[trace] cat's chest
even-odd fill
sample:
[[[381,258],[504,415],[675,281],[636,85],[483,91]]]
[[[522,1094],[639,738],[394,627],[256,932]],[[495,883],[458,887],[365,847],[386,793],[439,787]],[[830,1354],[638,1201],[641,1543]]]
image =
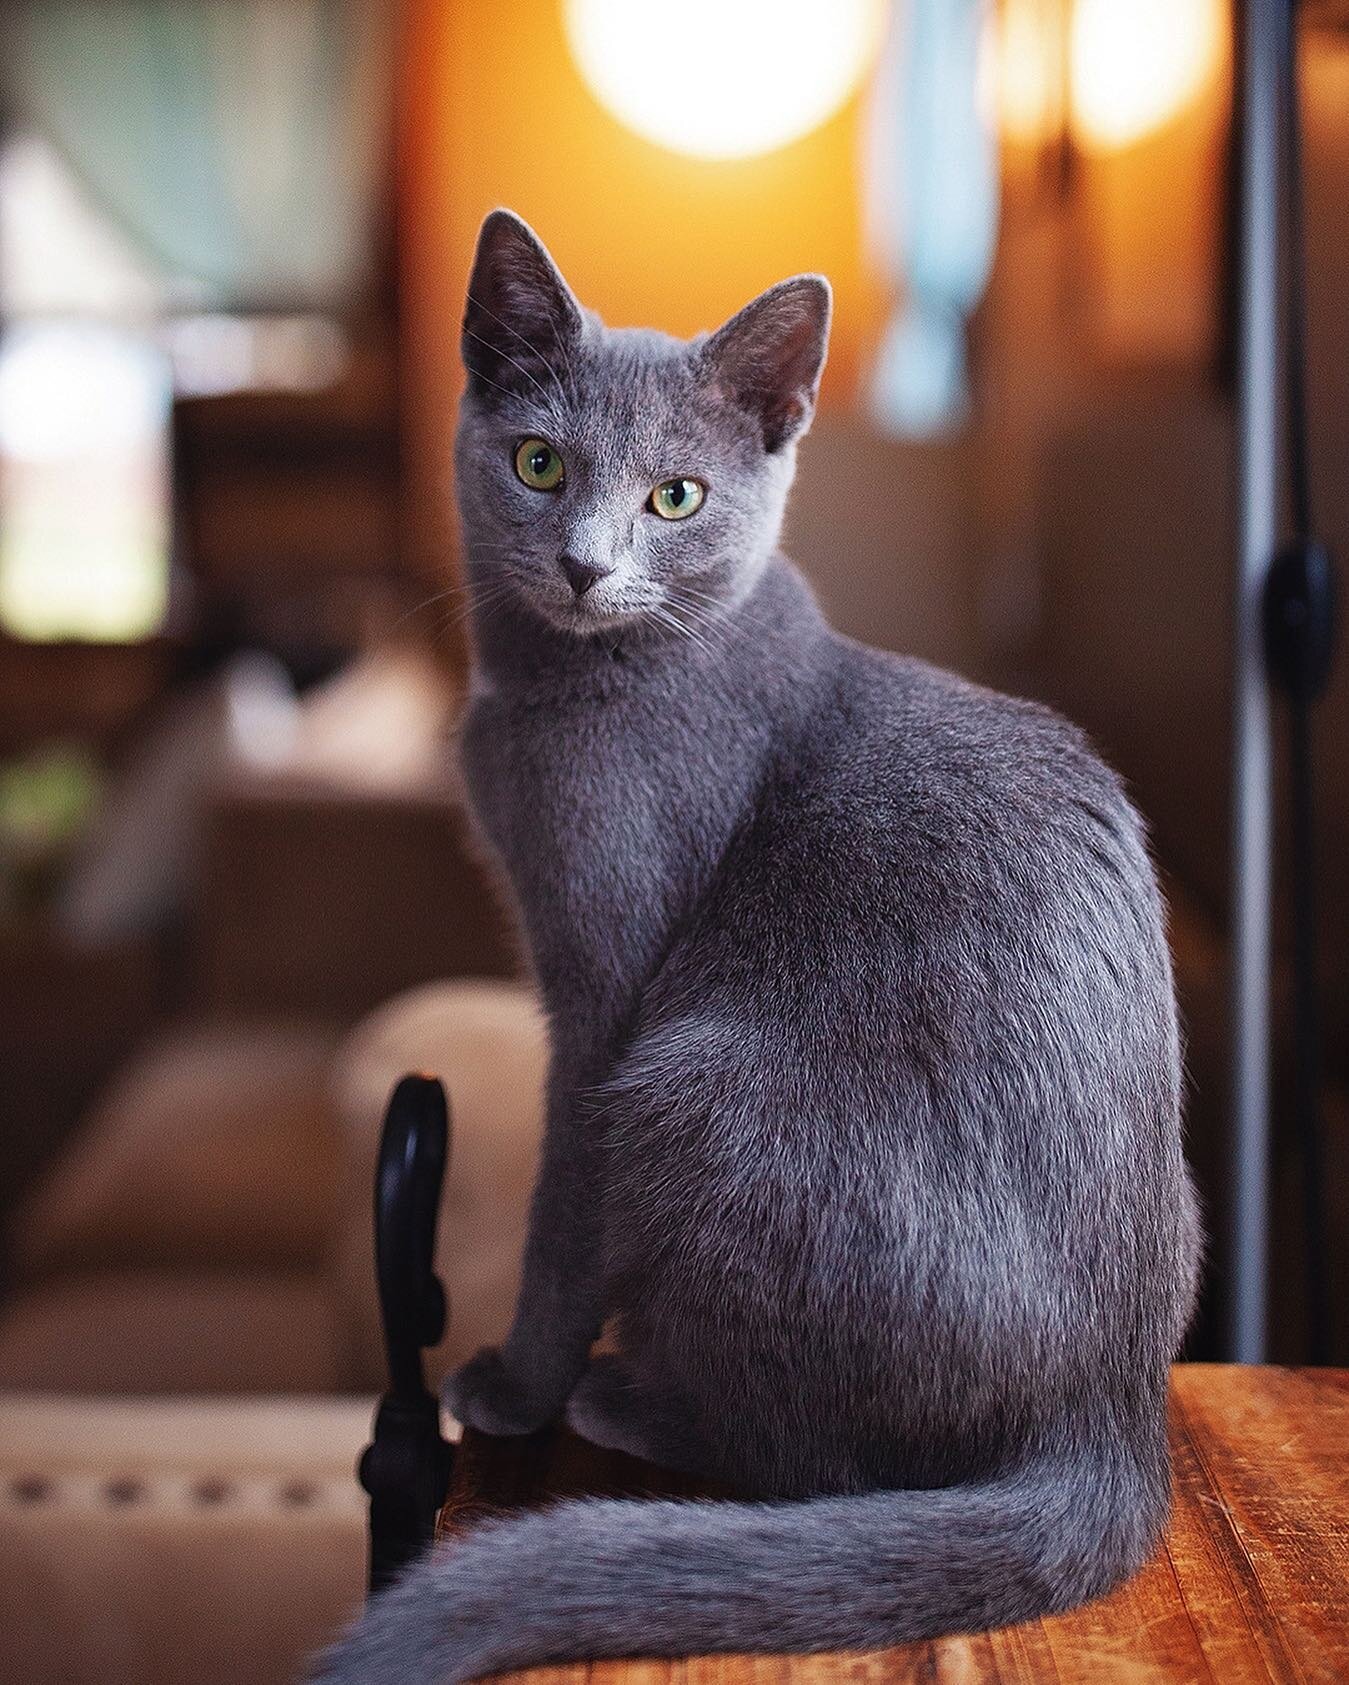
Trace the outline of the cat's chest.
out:
[[[671,780],[680,781],[680,758],[668,735],[653,731],[640,714],[624,719],[615,708],[546,707],[492,695],[476,700],[465,727],[464,760],[470,792],[480,818],[511,863],[528,864],[546,843],[549,851],[535,862],[541,867],[553,859],[573,870],[586,858],[622,850],[623,840],[659,829],[667,804],[661,797]]]
[[[718,851],[724,821],[715,810],[726,800],[708,784],[706,750],[686,724],[644,706],[607,699],[589,705],[563,700],[550,704],[490,694],[476,699],[466,725],[463,762],[477,815],[512,878],[540,974],[575,982],[575,972],[600,968],[639,975],[661,949],[666,932],[706,874],[703,863]]]

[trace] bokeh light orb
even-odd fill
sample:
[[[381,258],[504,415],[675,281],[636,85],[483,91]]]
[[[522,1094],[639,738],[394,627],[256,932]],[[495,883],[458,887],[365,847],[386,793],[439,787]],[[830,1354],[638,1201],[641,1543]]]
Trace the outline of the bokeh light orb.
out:
[[[1119,149],[1139,141],[1179,115],[1195,99],[1218,68],[1225,41],[1227,0],[1078,0],[1073,10],[1069,52],[1072,113],[1075,131],[1083,144],[1095,150]]]
[[[645,139],[684,155],[709,160],[745,158],[774,150],[810,132],[836,112],[859,85],[879,48],[886,10],[883,0],[564,0],[564,19],[570,48],[589,88],[609,113]]]

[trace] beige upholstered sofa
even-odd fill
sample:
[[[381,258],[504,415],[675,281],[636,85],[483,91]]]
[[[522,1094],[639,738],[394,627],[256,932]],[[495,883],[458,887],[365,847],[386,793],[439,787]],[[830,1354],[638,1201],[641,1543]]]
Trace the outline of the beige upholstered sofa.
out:
[[[437,1363],[448,1367],[501,1327],[509,1313],[538,1132],[545,1052],[543,1024],[527,990],[504,981],[460,980],[413,989],[376,1011],[338,1044],[322,1029],[212,1023],[164,1036],[124,1069],[61,1160],[16,1215],[8,1241],[18,1290],[0,1312],[0,1388],[81,1393],[199,1394],[370,1391],[379,1385],[381,1357],[371,1280],[371,1186],[383,1106],[396,1078],[411,1068],[442,1073],[450,1096],[455,1142],[441,1225],[442,1266],[454,1311]]]
[[[365,1571],[364,1510],[351,1465],[370,1425],[368,1400],[306,1397],[214,1400],[104,1399],[34,1394],[6,1396],[0,1409],[0,1677],[21,1685],[274,1685],[297,1679],[304,1659],[359,1608]]]
[[[410,1068],[442,1073],[451,1099],[455,1142],[442,1211],[438,1264],[452,1303],[449,1333],[429,1365],[436,1375],[504,1328],[513,1298],[539,1127],[545,1056],[543,1025],[529,993],[513,984],[472,980],[422,986],[375,1012],[338,1045],[312,1027],[186,1026],[127,1067],[75,1145],[19,1213],[9,1240],[20,1286],[0,1314],[0,1678],[39,1685],[278,1685],[296,1677],[302,1658],[360,1603],[364,1570],[364,1502],[353,1473],[383,1376],[371,1260],[372,1175],[383,1106],[394,1080]]]

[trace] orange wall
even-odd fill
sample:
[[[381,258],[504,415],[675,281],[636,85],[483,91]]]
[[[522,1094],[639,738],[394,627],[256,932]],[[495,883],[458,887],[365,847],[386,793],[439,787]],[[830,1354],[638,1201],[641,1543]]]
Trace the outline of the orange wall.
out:
[[[1116,364],[1195,365],[1213,356],[1218,325],[1217,300],[1227,186],[1224,176],[1231,68],[1226,41],[1223,56],[1199,97],[1156,133],[1117,153],[1081,156],[1079,184],[1080,251],[1083,285],[1090,295],[1087,322],[1104,357]]]
[[[508,204],[535,225],[583,300],[615,324],[650,324],[683,334],[714,326],[766,285],[802,269],[826,271],[836,288],[835,331],[824,402],[850,391],[885,304],[882,285],[864,260],[858,188],[859,98],[806,138],[763,158],[717,164],[681,158],[633,135],[596,104],[570,57],[557,2],[527,5],[497,0],[410,0],[406,52],[402,211],[410,466],[418,490],[412,537],[428,563],[443,554],[453,400],[458,388],[457,326],[477,227],[487,209]],[[672,53],[673,74],[697,75],[696,53]]]

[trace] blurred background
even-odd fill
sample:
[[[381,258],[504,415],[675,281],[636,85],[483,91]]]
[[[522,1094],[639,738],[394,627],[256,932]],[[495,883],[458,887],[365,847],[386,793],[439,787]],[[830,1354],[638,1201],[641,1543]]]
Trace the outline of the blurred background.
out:
[[[613,323],[702,330],[786,273],[824,270],[837,288],[832,356],[790,514],[788,545],[845,631],[1057,704],[1078,719],[1126,776],[1151,828],[1168,895],[1189,1047],[1189,1145],[1215,1241],[1191,1355],[1215,1354],[1223,1296],[1229,583],[1234,547],[1234,18],[1228,0],[549,0],[529,7],[459,0],[5,0],[0,9],[0,1369],[8,1425],[0,1437],[0,1584],[30,1588],[5,1615],[22,1678],[281,1680],[361,1589],[361,1502],[349,1469],[382,1374],[369,1277],[369,1178],[383,1097],[404,1068],[444,1071],[460,1132],[440,1243],[455,1309],[441,1369],[504,1325],[537,1131],[542,1038],[508,925],[470,848],[449,745],[466,675],[451,480],[459,312],[477,224],[498,203],[533,222],[582,298]],[[1313,481],[1323,535],[1349,555],[1349,3],[1302,4]],[[1349,1304],[1349,885],[1349,680],[1343,665],[1317,723],[1331,1265],[1337,1305]],[[1287,1111],[1287,975],[1277,972],[1272,1355],[1295,1362],[1307,1352],[1298,1163]]]

